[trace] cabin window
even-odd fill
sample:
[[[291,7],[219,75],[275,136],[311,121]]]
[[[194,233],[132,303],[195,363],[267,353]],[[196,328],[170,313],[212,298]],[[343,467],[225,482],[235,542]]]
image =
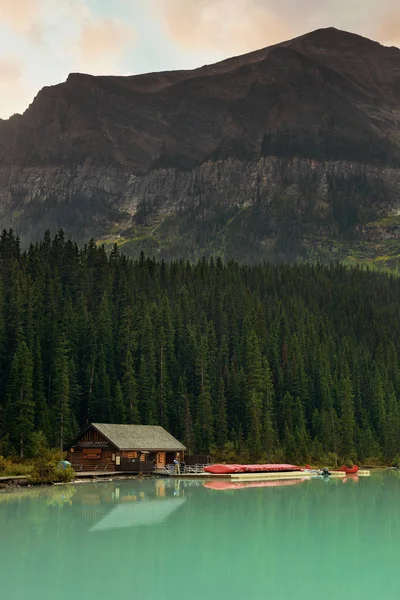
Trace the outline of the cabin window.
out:
[[[84,458],[89,459],[99,459],[101,456],[101,449],[85,449],[84,452]]]
[[[127,458],[131,460],[131,459],[135,459],[137,457],[137,453],[132,451],[128,451],[127,453],[126,451],[122,454],[124,458]]]

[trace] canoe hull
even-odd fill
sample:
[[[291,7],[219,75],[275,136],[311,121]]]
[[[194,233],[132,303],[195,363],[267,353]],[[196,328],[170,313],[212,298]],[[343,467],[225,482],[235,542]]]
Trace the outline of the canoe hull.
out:
[[[347,474],[357,474],[359,470],[359,468],[356,464],[352,467],[346,467],[345,465],[338,469],[334,469],[334,471],[344,472]]]
[[[216,464],[204,468],[205,472],[213,474],[224,474],[247,473],[290,472],[303,470],[299,467],[293,465],[285,464],[241,465],[237,464]]]

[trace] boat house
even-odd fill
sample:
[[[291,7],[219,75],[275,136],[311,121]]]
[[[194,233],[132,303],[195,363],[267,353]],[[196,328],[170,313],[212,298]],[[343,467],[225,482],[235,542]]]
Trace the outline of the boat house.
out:
[[[168,464],[172,464],[175,458],[183,460],[186,448],[162,427],[158,426],[92,423],[85,428],[69,447],[68,452],[68,459],[75,471],[100,471],[151,472],[154,468],[161,468]]]

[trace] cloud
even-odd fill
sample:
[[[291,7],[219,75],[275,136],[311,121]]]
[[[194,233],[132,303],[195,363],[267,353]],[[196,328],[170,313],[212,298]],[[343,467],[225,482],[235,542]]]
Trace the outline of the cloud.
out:
[[[384,43],[390,43],[398,45],[400,42],[400,8],[398,4],[397,0],[392,0],[389,4],[386,11],[383,13],[380,24],[380,37]]]
[[[264,3],[254,0],[198,0],[194,1],[186,0],[160,0],[161,13],[164,18],[167,31],[174,41],[187,48],[198,49],[206,47],[218,50],[239,52],[257,48],[265,44],[267,38],[270,43],[281,41],[285,36],[288,30],[288,26],[274,10],[268,7],[268,2]]]
[[[119,58],[135,40],[135,33],[133,29],[117,19],[105,19],[87,20],[83,25],[75,48],[86,63],[98,66],[105,63],[109,64]]]
[[[23,112],[41,87],[65,80],[69,73],[78,71],[96,74],[118,74],[127,70],[127,66],[123,61],[126,53],[135,40],[134,28],[120,18],[108,17],[107,2],[87,0],[0,0],[0,56],[6,57],[0,60],[0,118],[4,118],[16,112]],[[117,11],[119,0],[115,0],[112,10]]]
[[[166,31],[172,41],[190,50],[211,49],[227,53],[241,53],[276,43],[321,27],[333,26],[377,39],[384,42],[388,36],[400,40],[400,6],[396,0],[383,0],[379,3],[375,0],[331,0],[324,2],[316,0],[241,0],[157,0],[158,13],[164,22]]]
[[[29,94],[22,81],[23,65],[18,59],[11,57],[7,58],[0,58],[0,117],[2,117],[17,111],[12,109],[13,106],[19,106],[21,98],[27,103],[29,100]]]
[[[34,42],[40,42],[42,35],[42,27],[41,23],[42,13],[45,4],[45,0],[0,0],[0,23],[7,25],[16,32],[28,35]]]
[[[16,82],[20,80],[22,71],[22,64],[17,59],[13,58],[0,58],[0,81],[8,84]]]

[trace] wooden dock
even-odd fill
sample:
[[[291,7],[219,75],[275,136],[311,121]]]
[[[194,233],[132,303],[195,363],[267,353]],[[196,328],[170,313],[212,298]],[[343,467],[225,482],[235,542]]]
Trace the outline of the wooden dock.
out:
[[[302,479],[310,479],[317,476],[313,473],[309,473],[300,471],[292,471],[290,472],[274,472],[252,473],[213,474],[208,473],[193,475],[195,474],[181,474],[179,475],[175,474],[170,476],[174,478],[191,479],[199,478],[208,479],[227,479],[233,481],[262,481],[275,480]],[[341,478],[347,475],[343,472],[336,472],[331,474],[331,477],[339,477]]]
[[[197,474],[171,474],[169,477],[185,479],[195,479],[199,478],[208,479],[227,479],[233,481],[264,481],[273,480],[271,481],[294,479],[311,479],[317,477],[316,473],[312,473],[301,471],[293,471],[291,472],[275,472],[253,473],[214,474],[209,473]],[[344,478],[348,475],[343,471],[335,471],[330,473],[330,478]],[[356,474],[359,476],[370,476],[370,471],[365,470],[361,470]]]
[[[317,476],[315,474],[301,471],[293,471],[291,472],[275,472],[253,473],[216,474],[206,473],[199,473],[171,474],[170,478],[183,479],[227,479],[233,481],[272,481],[294,479],[310,479]],[[83,471],[76,473],[75,479],[93,479],[97,478],[106,479],[114,479],[131,477],[132,478],[137,478],[139,474],[134,474],[130,472],[118,471],[114,472],[100,471]],[[30,476],[14,476],[0,477],[0,484],[19,484],[28,483]],[[343,478],[347,476],[346,472],[340,471],[331,472],[330,477],[337,478]],[[370,475],[370,471],[364,469],[358,471],[357,476],[364,477]],[[157,476],[157,474],[150,474],[150,476]]]

